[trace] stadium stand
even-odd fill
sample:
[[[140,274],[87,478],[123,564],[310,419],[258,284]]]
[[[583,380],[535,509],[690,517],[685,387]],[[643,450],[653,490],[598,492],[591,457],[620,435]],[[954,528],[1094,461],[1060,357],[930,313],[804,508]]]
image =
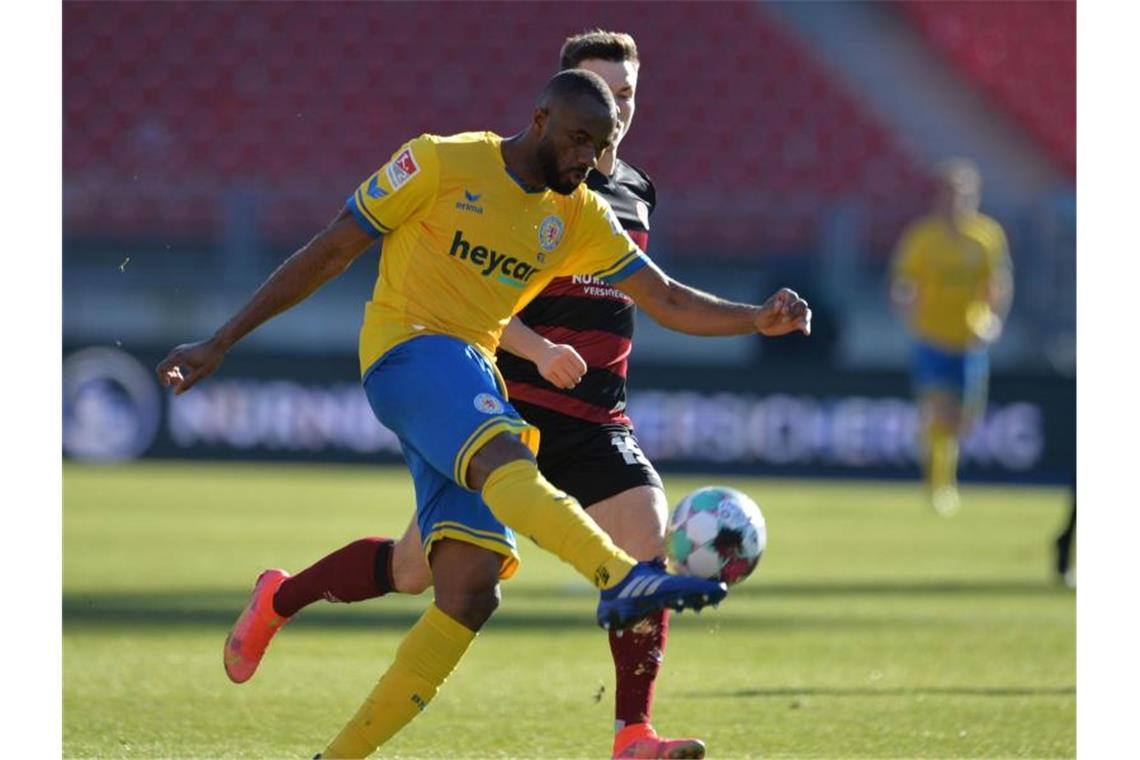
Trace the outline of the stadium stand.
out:
[[[65,225],[74,234],[214,235],[233,213],[251,213],[268,239],[293,242],[333,216],[342,197],[406,138],[422,132],[490,128],[508,135],[519,128],[537,88],[556,67],[556,45],[564,35],[594,26],[627,29],[637,37],[645,64],[636,129],[622,155],[650,171],[664,196],[655,240],[673,251],[745,256],[810,249],[825,211],[847,198],[862,198],[870,211],[867,241],[880,248],[919,207],[926,178],[895,140],[756,4],[662,3],[650,14],[634,4],[129,3],[65,3]]]
[[[975,82],[1037,138],[1059,164],[1075,176],[1076,158],[1076,2],[1020,2],[1001,0],[989,2],[925,2],[921,0],[902,0],[897,6],[929,43],[955,65],[966,77]]]

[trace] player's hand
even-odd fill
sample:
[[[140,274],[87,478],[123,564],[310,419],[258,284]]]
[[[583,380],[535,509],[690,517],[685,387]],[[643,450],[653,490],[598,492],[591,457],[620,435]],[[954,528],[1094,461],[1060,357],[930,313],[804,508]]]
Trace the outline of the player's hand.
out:
[[[225,355],[225,349],[212,339],[177,346],[157,365],[156,372],[160,383],[165,387],[173,388],[176,395],[183,393],[199,381],[213,373],[220,365]]]
[[[812,313],[807,302],[791,289],[782,288],[763,303],[760,311],[755,320],[756,331],[768,337],[780,336],[798,330],[805,335],[810,335]]]
[[[999,339],[1003,331],[1003,320],[995,314],[988,325],[986,330],[982,337],[987,344],[993,344]]]
[[[995,343],[1002,333],[1003,321],[991,308],[988,304],[979,303],[969,306],[966,313],[966,323],[975,337],[983,346]]]
[[[542,377],[552,384],[561,389],[571,389],[576,387],[587,370],[587,364],[580,355],[572,346],[565,344],[552,344],[535,362],[537,368]]]

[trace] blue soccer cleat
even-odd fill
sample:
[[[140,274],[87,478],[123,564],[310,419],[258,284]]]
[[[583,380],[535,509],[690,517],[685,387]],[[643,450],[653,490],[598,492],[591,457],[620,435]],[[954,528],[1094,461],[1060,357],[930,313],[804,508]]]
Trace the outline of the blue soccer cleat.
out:
[[[727,585],[721,582],[667,573],[661,561],[638,563],[620,583],[612,588],[602,591],[597,611],[597,624],[606,629],[622,629],[630,626],[655,611],[667,607],[679,612],[687,608],[697,611],[709,604],[716,605],[727,596]]]

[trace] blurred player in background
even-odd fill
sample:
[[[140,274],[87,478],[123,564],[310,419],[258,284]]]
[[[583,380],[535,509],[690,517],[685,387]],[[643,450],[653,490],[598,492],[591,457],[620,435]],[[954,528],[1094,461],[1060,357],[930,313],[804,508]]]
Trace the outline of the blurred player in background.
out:
[[[891,298],[913,339],[912,373],[923,425],[923,469],[932,507],[944,517],[955,513],[959,505],[957,474],[959,442],[984,410],[988,381],[988,347],[998,339],[1012,299],[1011,263],[1005,233],[996,221],[978,211],[981,197],[981,175],[975,164],[964,159],[950,159],[939,167],[932,213],[910,224],[903,232],[892,264]]]
[[[534,464],[535,431],[511,406],[492,358],[509,317],[557,276],[587,273],[622,288],[669,327],[699,334],[780,334],[809,328],[811,311],[795,294],[783,289],[759,307],[723,301],[670,280],[631,240],[604,201],[580,186],[619,130],[618,110],[606,81],[591,72],[571,71],[554,76],[542,91],[527,129],[508,139],[488,132],[441,137],[427,134],[407,143],[355,191],[336,220],[274,272],[247,304],[210,339],[177,347],[157,368],[161,381],[182,393],[213,372],[234,343],[269,318],[294,305],[344,269],[378,236],[384,235],[380,275],[359,336],[364,389],[377,418],[398,435],[416,486],[416,522],[435,588],[435,600],[400,644],[394,661],[362,707],[323,753],[324,757],[363,757],[390,738],[427,706],[499,604],[499,581],[516,570],[519,558],[510,524],[573,566],[599,589],[598,624],[623,629],[664,607],[697,608],[725,597],[724,584],[671,575],[655,563],[636,561],[615,546],[573,498],[549,484]],[[289,575],[273,569],[263,573],[225,644],[225,666],[233,681],[251,678],[270,638],[288,617],[277,597]],[[326,558],[309,570],[335,577],[330,597],[349,602],[364,573],[349,570],[361,553]],[[367,560],[369,574],[376,565],[375,553]]]

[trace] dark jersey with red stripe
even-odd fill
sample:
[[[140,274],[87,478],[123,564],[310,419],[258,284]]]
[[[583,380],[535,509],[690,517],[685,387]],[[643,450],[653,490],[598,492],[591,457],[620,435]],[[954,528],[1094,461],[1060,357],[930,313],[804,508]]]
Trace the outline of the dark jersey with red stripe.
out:
[[[578,387],[563,391],[543,379],[532,362],[502,350],[498,354],[498,366],[507,383],[511,401],[525,418],[542,428],[582,422],[632,424],[625,414],[627,365],[634,328],[634,303],[619,289],[587,276],[557,278],[517,315],[525,325],[554,343],[573,345],[589,367]],[[587,175],[586,186],[608,201],[620,222],[633,240],[646,252],[648,244],[649,219],[656,202],[654,184],[644,172],[618,159],[611,177],[594,170]]]

